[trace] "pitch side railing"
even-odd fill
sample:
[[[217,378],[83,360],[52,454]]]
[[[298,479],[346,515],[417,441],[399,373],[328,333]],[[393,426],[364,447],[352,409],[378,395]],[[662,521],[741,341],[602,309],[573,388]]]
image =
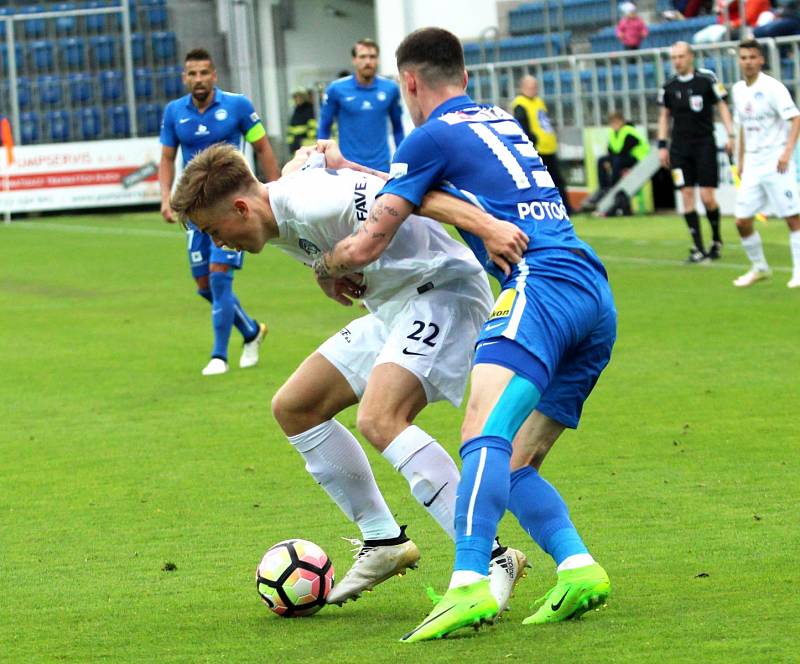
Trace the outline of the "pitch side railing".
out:
[[[604,125],[609,111],[621,111],[630,122],[647,126],[657,122],[657,92],[671,73],[669,47],[651,49],[552,57],[520,61],[486,63],[467,67],[470,80],[468,90],[478,102],[495,103],[507,108],[516,95],[519,79],[526,74],[534,75],[539,82],[539,93],[547,103],[551,115],[559,127],[574,126]],[[796,100],[800,91],[800,35],[773,39],[761,40],[769,73],[782,81],[794,93]],[[737,56],[737,41],[694,46],[696,66],[711,68],[728,88],[740,77]]]

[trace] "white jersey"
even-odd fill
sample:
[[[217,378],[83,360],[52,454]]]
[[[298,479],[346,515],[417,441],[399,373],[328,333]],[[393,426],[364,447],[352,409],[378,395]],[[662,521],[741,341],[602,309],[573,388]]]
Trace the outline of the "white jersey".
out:
[[[366,288],[364,301],[370,311],[388,325],[409,299],[432,288],[445,288],[478,302],[482,306],[491,301],[491,292],[483,268],[469,249],[449,236],[438,222],[416,215],[411,215],[400,227],[380,258],[363,269]],[[333,249],[337,242],[351,235],[360,228],[384,182],[378,177],[348,169],[337,170],[314,168],[295,172],[268,185],[270,202],[279,230],[279,237],[269,242],[309,266],[320,253]]]
[[[744,129],[745,153],[744,172],[753,167],[775,167],[778,157],[785,148],[789,131],[789,120],[800,115],[800,111],[795,104],[790,93],[782,83],[769,75],[760,72],[754,83],[748,86],[744,80],[737,82],[732,89],[734,109],[734,120]]]

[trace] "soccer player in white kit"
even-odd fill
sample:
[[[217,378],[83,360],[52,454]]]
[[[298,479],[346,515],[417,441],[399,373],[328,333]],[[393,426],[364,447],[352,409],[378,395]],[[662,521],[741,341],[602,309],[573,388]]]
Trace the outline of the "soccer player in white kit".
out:
[[[800,288],[800,204],[795,167],[792,157],[800,129],[800,112],[786,87],[776,79],[763,73],[764,57],[757,40],[746,40],[739,43],[739,63],[744,80],[737,82],[732,89],[735,122],[740,126],[738,157],[741,185],[738,191],[735,209],[736,223],[743,247],[752,265],[751,269],[733,281],[735,287],[748,287],[771,276],[771,272],[765,257],[761,239],[753,224],[754,215],[767,204],[777,216],[785,217],[790,233],[790,244],[793,266],[792,277],[786,285],[790,288]]]
[[[370,313],[349,323],[311,354],[277,392],[272,401],[273,414],[292,445],[303,456],[308,471],[350,519],[360,527],[364,541],[357,541],[356,562],[328,595],[328,603],[341,604],[417,563],[420,553],[396,521],[379,490],[365,454],[352,433],[335,419],[335,414],[360,401],[356,427],[408,481],[414,497],[454,540],[454,509],[459,475],[456,465],[439,443],[412,422],[427,403],[443,400],[460,405],[471,367],[475,340],[494,300],[482,267],[467,248],[451,238],[437,222],[418,215],[396,233],[383,256],[358,274],[320,284],[328,295],[345,305],[362,296]],[[170,202],[174,212],[191,220],[217,243],[257,253],[267,241],[310,267],[316,257],[344,238],[367,230],[367,214],[385,181],[371,174],[345,169],[307,168],[293,171],[308,157],[301,150],[279,180],[263,186],[254,178],[241,154],[224,143],[198,154],[186,168]],[[497,545],[490,575],[493,593],[504,608],[526,564],[524,553]],[[464,214],[476,214],[477,208],[453,199]]]

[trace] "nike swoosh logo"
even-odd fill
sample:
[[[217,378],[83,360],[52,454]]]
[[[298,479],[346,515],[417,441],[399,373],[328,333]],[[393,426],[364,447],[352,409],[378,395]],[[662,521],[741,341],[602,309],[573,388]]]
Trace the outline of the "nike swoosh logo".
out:
[[[500,322],[488,325],[486,325],[484,329],[487,330],[491,330],[496,328],[505,324],[505,320]]]
[[[179,120],[179,123],[182,124],[190,121],[192,119],[190,118],[183,118]]]
[[[553,611],[557,611],[561,606],[569,591],[570,590],[567,590],[557,604],[552,604],[551,602],[551,610]]]
[[[426,356],[426,354],[424,353],[414,352],[410,351],[406,348],[404,348],[402,352],[406,355],[417,356]]]
[[[431,506],[431,505],[436,499],[446,486],[447,486],[448,482],[445,482],[434,494],[429,501],[423,501],[423,504],[426,508]]]

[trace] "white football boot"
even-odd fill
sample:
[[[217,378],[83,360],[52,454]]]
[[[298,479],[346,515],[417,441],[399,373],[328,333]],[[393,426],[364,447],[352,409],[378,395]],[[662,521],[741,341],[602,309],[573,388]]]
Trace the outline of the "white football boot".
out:
[[[218,375],[226,373],[228,370],[228,363],[222,359],[213,357],[202,371],[202,375],[207,376]]]
[[[259,331],[256,337],[251,342],[244,343],[239,363],[240,368],[247,368],[255,366],[259,360],[259,349],[268,331],[267,325],[261,322]]]
[[[336,582],[326,599],[326,603],[341,605],[350,600],[355,600],[365,591],[370,591],[377,585],[396,575],[404,575],[409,568],[416,568],[420,553],[414,542],[405,536],[405,529],[403,525],[400,536],[391,540],[374,540],[363,542],[359,540],[346,538],[350,543],[356,546],[353,565],[340,581]]]
[[[787,287],[791,289],[800,288],[800,275],[796,276],[793,276],[787,284]]]
[[[742,275],[733,281],[733,286],[741,288],[748,287],[760,281],[768,279],[771,275],[771,270],[762,270],[752,269]]]
[[[530,566],[524,553],[518,550],[506,546],[502,552],[495,555],[491,560],[489,568],[489,578],[490,590],[498,605],[498,617],[506,610],[516,585],[526,574],[525,570]]]

